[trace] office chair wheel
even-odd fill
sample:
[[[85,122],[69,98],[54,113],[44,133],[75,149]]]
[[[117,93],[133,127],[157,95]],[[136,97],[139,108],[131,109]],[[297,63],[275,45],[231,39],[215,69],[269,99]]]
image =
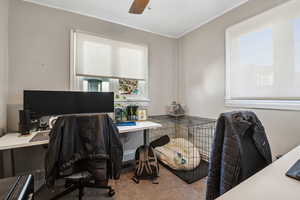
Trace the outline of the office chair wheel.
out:
[[[110,189],[108,193],[109,197],[113,197],[115,195],[115,191],[116,190]]]

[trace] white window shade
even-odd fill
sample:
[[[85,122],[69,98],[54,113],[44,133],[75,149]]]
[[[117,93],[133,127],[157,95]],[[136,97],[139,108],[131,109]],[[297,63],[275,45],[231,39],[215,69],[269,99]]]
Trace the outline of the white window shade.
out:
[[[83,33],[79,32],[76,32],[75,40],[76,44],[76,59],[75,68],[77,76],[91,76],[98,77],[121,78],[144,80],[147,78],[148,62],[148,50],[147,46],[131,44],[123,42],[108,39]]]
[[[97,37],[89,35],[78,33],[80,34],[76,34],[76,53],[77,57],[76,68],[76,73],[78,74],[103,76],[108,77],[113,76],[113,72],[112,67],[113,67],[112,58],[112,51],[113,47],[109,40],[107,40]]]
[[[127,47],[122,47],[118,48],[118,76],[127,78],[134,77],[137,79],[144,79],[145,77],[144,67],[142,67],[147,65],[147,59],[145,59],[146,49],[144,49],[140,47],[129,46]]]
[[[244,105],[246,100],[257,100],[256,104],[260,100],[264,101],[264,106],[268,102],[276,101],[276,105],[281,101],[286,103],[287,101],[294,102],[300,100],[300,20],[300,1],[294,0],[275,8],[244,22],[240,23],[229,28],[226,32],[226,52],[227,56],[226,71],[226,100],[242,100]]]

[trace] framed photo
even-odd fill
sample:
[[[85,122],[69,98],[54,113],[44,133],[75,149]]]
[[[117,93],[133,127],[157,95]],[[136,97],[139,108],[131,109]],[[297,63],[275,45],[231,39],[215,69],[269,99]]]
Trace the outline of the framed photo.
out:
[[[122,95],[137,95],[139,93],[138,86],[138,80],[121,79],[119,79],[119,93]]]
[[[148,115],[147,111],[148,113],[147,109],[139,109],[138,112],[138,120],[141,121],[146,121],[148,116]]]

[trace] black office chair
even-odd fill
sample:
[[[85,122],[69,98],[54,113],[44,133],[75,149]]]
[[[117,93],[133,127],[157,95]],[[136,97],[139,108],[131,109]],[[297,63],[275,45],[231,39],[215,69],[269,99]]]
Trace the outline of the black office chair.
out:
[[[106,115],[98,116],[78,116],[76,115],[63,117],[58,120],[51,132],[49,146],[46,158],[46,181],[49,186],[54,185],[55,179],[59,179],[63,178],[65,181],[65,190],[51,198],[51,200],[56,200],[76,190],[80,191],[77,199],[81,200],[84,195],[84,188],[107,189],[110,197],[114,196],[115,192],[113,188],[108,185],[108,180],[115,176],[114,170],[115,164],[113,161],[116,155],[112,156],[112,145],[116,145],[111,141],[118,142],[120,141],[112,138],[114,127],[111,127],[111,121]],[[121,149],[120,160],[123,155],[123,149]],[[47,169],[50,176],[47,176]]]
[[[108,189],[108,195],[111,197],[115,195],[115,193],[114,189],[110,186],[109,186],[107,182],[103,183],[104,182],[100,183],[94,180],[92,174],[87,171],[83,171],[69,176],[63,177],[65,180],[65,187],[66,189],[62,192],[58,194],[51,198],[51,200],[56,200],[71,193],[76,190],[78,190],[78,199],[81,200],[84,195],[84,188],[89,188],[104,189]],[[108,159],[101,156],[99,156],[98,159]]]

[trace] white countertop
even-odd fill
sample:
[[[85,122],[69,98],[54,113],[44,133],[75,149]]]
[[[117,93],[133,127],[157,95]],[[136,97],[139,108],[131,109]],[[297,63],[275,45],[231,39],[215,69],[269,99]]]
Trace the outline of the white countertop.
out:
[[[253,176],[246,180],[240,184],[217,199],[218,200],[300,200],[300,181],[295,180],[286,176],[285,174],[289,168],[293,166],[296,161],[300,159],[300,145],[278,160],[274,162],[270,165]]]
[[[35,142],[30,142],[30,140],[39,132],[34,132],[29,135],[23,136],[20,135],[20,133],[9,133],[4,136],[0,138],[0,150],[5,150],[26,147],[39,145],[48,144],[49,141],[47,140]],[[148,121],[144,121],[146,122],[137,122],[136,126],[118,126],[119,131],[121,134],[125,133],[142,131],[144,130],[151,129],[155,129],[161,127],[161,124],[156,123]],[[50,131],[46,131],[44,132],[48,132]]]

